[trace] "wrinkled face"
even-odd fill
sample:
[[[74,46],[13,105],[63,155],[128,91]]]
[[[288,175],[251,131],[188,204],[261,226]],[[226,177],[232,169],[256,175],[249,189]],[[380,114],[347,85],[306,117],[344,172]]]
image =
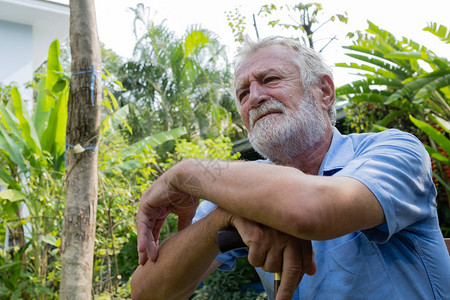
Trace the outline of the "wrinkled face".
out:
[[[278,164],[288,164],[298,155],[313,148],[324,136],[327,123],[325,117],[312,93],[302,89],[299,69],[294,59],[295,52],[283,46],[271,46],[260,50],[248,58],[237,71],[235,84],[237,97],[240,103],[240,112],[249,134],[249,139],[255,150],[265,157]]]
[[[240,104],[240,114],[249,133],[251,133],[252,129],[261,119],[269,117],[282,117],[279,111],[275,109],[261,116],[257,116],[255,120],[250,120],[249,115],[250,111],[256,108],[265,102],[275,99],[279,102],[291,113],[295,110],[302,97],[303,93],[300,77],[300,71],[295,61],[295,52],[287,47],[279,45],[274,45],[259,50],[244,61],[237,71],[235,79],[235,86],[236,96]]]

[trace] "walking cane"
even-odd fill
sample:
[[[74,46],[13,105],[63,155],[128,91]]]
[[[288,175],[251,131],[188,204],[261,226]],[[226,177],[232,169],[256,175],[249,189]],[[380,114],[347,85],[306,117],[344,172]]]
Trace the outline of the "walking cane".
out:
[[[217,235],[217,240],[219,249],[221,253],[223,253],[228,251],[242,248],[246,248],[247,246],[243,241],[236,228],[232,227],[228,227],[220,230]],[[276,297],[280,283],[281,279],[281,273],[278,272],[274,274],[274,300]]]

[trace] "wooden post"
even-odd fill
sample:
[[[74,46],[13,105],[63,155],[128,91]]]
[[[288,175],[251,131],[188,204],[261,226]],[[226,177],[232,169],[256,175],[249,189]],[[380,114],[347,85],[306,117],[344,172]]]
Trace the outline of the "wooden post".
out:
[[[61,250],[62,260],[62,270],[60,292],[60,299],[91,299],[92,288],[93,259],[95,236],[98,182],[97,166],[100,119],[100,107],[102,91],[101,78],[101,50],[97,30],[94,0],[70,0],[70,43],[72,59],[72,74],[68,107],[66,162],[66,200],[63,225]]]

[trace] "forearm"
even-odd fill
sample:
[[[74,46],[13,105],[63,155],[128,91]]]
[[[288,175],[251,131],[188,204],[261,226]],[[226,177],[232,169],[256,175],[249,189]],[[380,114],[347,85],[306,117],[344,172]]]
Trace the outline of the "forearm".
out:
[[[216,209],[207,216],[194,224],[186,228],[165,241],[159,248],[156,262],[149,260],[144,265],[137,268],[133,276],[131,283],[132,299],[184,299],[191,295],[201,280],[206,271],[219,253],[216,239],[218,230],[229,225],[230,215],[226,212],[220,209]]]
[[[188,160],[176,166],[174,170],[175,184],[178,189],[203,199],[207,199],[233,214],[268,226],[296,237],[304,239],[324,239],[336,237],[357,230],[368,228],[382,223],[384,215],[378,202],[371,192],[360,183],[353,179],[314,176],[305,174],[298,170],[293,168],[272,165],[243,162],[231,162]]]
[[[295,235],[293,224],[293,220],[298,217],[298,212],[307,210],[307,201],[300,207],[300,203],[292,204],[293,198],[298,199],[307,194],[306,189],[298,188],[302,180],[303,173],[293,168],[262,164],[243,162],[209,161],[192,159],[184,161],[168,171],[173,173],[169,177],[174,179],[169,182],[184,192],[211,201],[230,213],[271,227],[291,235]],[[287,185],[296,186],[296,191],[286,189]],[[291,212],[296,214],[289,215],[285,212]]]

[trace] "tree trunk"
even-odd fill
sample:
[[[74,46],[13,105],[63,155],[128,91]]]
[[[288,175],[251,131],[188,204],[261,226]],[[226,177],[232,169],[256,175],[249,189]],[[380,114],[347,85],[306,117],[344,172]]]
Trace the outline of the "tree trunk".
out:
[[[62,270],[60,292],[60,299],[91,299],[93,262],[96,219],[98,180],[97,167],[99,131],[100,123],[100,107],[102,91],[101,80],[101,75],[98,71],[102,71],[101,60],[101,50],[97,30],[94,4],[94,0],[70,0],[70,41],[72,60],[72,74],[68,107],[67,137],[66,192],[66,202],[64,215],[61,250],[62,258]],[[79,151],[74,151],[72,144],[84,147]]]

